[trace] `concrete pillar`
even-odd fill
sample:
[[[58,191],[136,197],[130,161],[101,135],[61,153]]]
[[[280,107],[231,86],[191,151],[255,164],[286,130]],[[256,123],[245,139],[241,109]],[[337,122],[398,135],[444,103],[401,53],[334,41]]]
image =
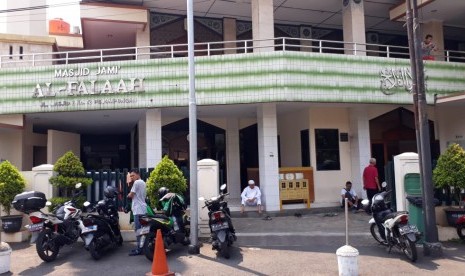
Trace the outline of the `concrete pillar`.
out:
[[[358,195],[362,195],[363,198],[366,198],[366,193],[363,189],[363,184],[362,177],[364,168],[368,165],[369,160],[371,157],[371,147],[369,127],[369,121],[367,113],[364,108],[351,108],[349,112],[349,117],[350,135],[349,140],[350,144],[351,170],[353,187]]]
[[[145,28],[145,30],[137,30],[136,35],[136,47],[150,46],[150,28]],[[150,49],[148,48],[144,48],[140,49],[137,49],[137,58],[138,60],[143,59],[150,59]]]
[[[236,29],[236,19],[234,18],[223,18],[223,40],[226,41],[235,41],[237,40]],[[233,54],[237,53],[236,47],[237,47],[236,43],[224,43],[224,48],[235,48],[233,49],[224,50],[224,54]]]
[[[240,166],[240,154],[239,131],[239,122],[238,118],[227,118],[226,139],[226,153],[227,161],[226,159],[227,173],[227,183],[231,198],[235,198],[239,199],[241,191]]]
[[[273,0],[251,0],[252,10],[252,31],[254,43],[254,52],[266,52],[274,50],[274,15]],[[269,39],[265,41],[259,41],[265,39]]]
[[[422,39],[423,41],[427,34],[429,34],[433,36],[433,42],[438,50],[432,53],[434,54],[436,60],[445,60],[444,44],[444,40],[443,23],[442,21],[433,20],[422,24],[422,32],[423,34]]]
[[[144,168],[152,168],[156,166],[161,160],[162,156],[162,138],[161,134],[162,130],[161,113],[161,109],[148,109],[145,114],[139,121],[138,125],[139,155],[139,167]]]
[[[260,188],[262,192],[262,202],[267,211],[276,211],[280,210],[279,197],[279,174],[278,155],[277,132],[277,124],[276,103],[266,103],[258,106],[257,111],[258,135],[259,170],[260,182]]]
[[[345,44],[344,46],[346,54],[353,55],[366,55],[365,49],[366,49],[365,42],[366,44],[365,31],[364,6],[364,0],[357,1],[357,3],[353,0],[349,0],[347,1],[343,1],[343,6],[342,10],[343,14],[343,34],[344,42],[350,42],[350,44]],[[357,44],[355,48],[354,42]]]

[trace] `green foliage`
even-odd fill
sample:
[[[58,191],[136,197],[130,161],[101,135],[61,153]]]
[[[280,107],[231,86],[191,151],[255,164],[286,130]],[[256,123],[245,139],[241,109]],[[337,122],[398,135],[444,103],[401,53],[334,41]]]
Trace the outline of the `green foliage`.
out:
[[[55,207],[68,201],[72,199],[71,198],[63,197],[55,197],[50,199],[51,205],[49,206],[48,207],[49,212],[52,212],[55,208]],[[76,202],[76,207],[80,209],[83,209],[83,204],[86,200],[87,199],[83,196],[79,196],[81,197],[77,197]]]
[[[465,153],[464,149],[455,143],[450,145],[444,153],[438,159],[436,167],[433,171],[433,180],[436,187],[443,188],[451,187],[460,188],[465,188]]]
[[[181,194],[185,192],[187,188],[187,182],[183,175],[181,171],[168,156],[164,156],[160,163],[156,167],[151,173],[147,181],[147,194],[150,200],[152,207],[157,206],[158,202],[158,192],[159,188],[164,187],[168,188],[172,192]]]
[[[16,195],[24,191],[26,184],[24,177],[20,173],[18,169],[8,161],[4,161],[0,163],[0,203],[3,207],[6,213],[10,216],[11,203]]]
[[[67,151],[63,156],[59,158],[55,164],[53,169],[58,175],[50,178],[50,183],[62,189],[62,192],[66,193],[73,189],[76,183],[82,183],[83,188],[84,188],[91,184],[92,180],[85,176],[85,171],[81,161],[79,159],[72,151]]]

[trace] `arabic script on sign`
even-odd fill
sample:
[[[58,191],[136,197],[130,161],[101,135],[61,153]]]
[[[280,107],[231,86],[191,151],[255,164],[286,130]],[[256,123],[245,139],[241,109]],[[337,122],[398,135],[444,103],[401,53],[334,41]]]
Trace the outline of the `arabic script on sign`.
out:
[[[412,78],[411,74],[410,69],[406,68],[399,68],[395,69],[391,68],[385,68],[380,71],[381,81],[381,90],[384,94],[388,95],[392,95],[395,91],[392,90],[395,88],[403,88],[407,91],[412,92]]]

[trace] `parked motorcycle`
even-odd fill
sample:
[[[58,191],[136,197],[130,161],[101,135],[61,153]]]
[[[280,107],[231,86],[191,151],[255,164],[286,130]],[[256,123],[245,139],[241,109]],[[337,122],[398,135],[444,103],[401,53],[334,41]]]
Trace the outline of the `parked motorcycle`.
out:
[[[371,207],[368,199],[362,201],[363,208],[371,208],[373,216],[370,220],[370,231],[374,238],[381,244],[389,247],[389,253],[394,246],[399,249],[413,262],[415,262],[417,258],[416,242],[420,239],[421,235],[416,226],[408,223],[409,216],[407,212],[395,212],[389,208],[385,201],[386,196],[392,191],[384,191],[373,196]]]
[[[24,192],[15,196],[12,202],[13,207],[18,211],[29,215],[30,220],[31,224],[25,226],[31,234],[31,238],[30,243],[35,243],[39,235],[43,228],[44,223],[42,219],[40,210],[46,206],[47,201],[44,193],[33,191],[28,192]]]
[[[123,242],[119,224],[119,217],[115,198],[118,194],[116,188],[109,186],[104,189],[104,194],[105,198],[93,206],[92,207],[90,202],[85,202],[84,205],[90,212],[82,219],[85,227],[81,233],[85,243],[85,247],[90,253],[93,259],[97,260],[101,258],[104,250],[111,247],[122,246]]]
[[[465,214],[457,219],[456,225],[457,233],[460,238],[461,239],[465,241]]]
[[[71,200],[59,205],[50,213],[46,213],[39,211],[30,214],[30,219],[33,224],[28,226],[29,231],[34,232],[38,232],[36,240],[35,240],[34,236],[31,242],[36,241],[36,250],[40,258],[45,261],[48,262],[55,260],[61,247],[65,245],[69,245],[76,242],[84,228],[81,218],[82,211],[76,207],[76,199],[82,194],[82,190],[73,195]],[[80,189],[82,185],[79,182],[75,187],[76,189]],[[51,203],[48,200],[45,205],[50,207]],[[30,198],[30,200],[36,200],[38,199]]]
[[[168,201],[169,207],[167,210],[162,213],[157,212],[153,215],[142,216],[139,220],[142,227],[137,234],[140,238],[140,242],[139,246],[143,251],[148,260],[152,261],[154,256],[155,238],[157,230],[161,229],[165,249],[166,248],[173,244],[180,243],[187,246],[190,242],[189,240],[190,230],[190,217],[189,210],[187,209],[182,197],[174,193],[168,193],[159,200],[161,201]]]
[[[223,184],[220,188],[220,193],[219,195],[208,200],[202,197],[199,198],[200,201],[204,201],[206,205],[202,208],[208,207],[209,225],[211,233],[212,246],[212,250],[216,250],[227,259],[230,257],[229,247],[234,243],[237,239],[230,215],[230,211],[224,198],[230,193],[223,193],[226,188],[226,184]]]

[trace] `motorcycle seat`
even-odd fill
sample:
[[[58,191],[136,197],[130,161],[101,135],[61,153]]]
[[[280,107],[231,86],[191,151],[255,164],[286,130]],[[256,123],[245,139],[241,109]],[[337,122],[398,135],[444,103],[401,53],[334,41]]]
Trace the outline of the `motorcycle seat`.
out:
[[[392,219],[398,216],[399,215],[404,214],[408,214],[408,212],[404,211],[401,211],[397,212],[393,212],[388,214],[384,217],[384,221],[389,220],[387,219]]]
[[[164,220],[169,219],[166,215],[162,214],[156,214],[152,215],[146,215],[146,217],[153,218],[166,219]]]

